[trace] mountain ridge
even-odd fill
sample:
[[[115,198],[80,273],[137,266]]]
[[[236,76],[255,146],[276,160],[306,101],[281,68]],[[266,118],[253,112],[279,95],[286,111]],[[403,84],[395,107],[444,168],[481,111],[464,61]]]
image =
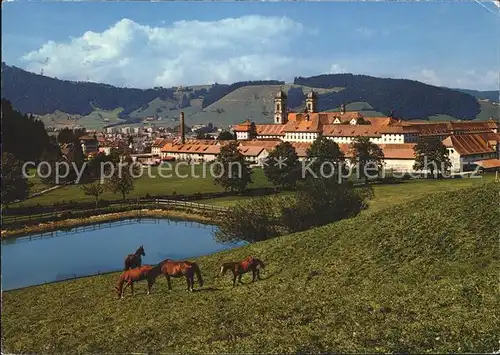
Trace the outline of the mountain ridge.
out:
[[[157,87],[150,89],[121,88],[106,84],[68,81],[44,76],[2,63],[2,98],[9,100],[16,109],[24,113],[36,114],[47,126],[67,126],[78,125],[88,128],[101,128],[109,125],[140,124],[148,117],[159,125],[175,125],[181,111],[185,112],[190,124],[211,122],[220,126],[230,125],[249,118],[257,122],[272,122],[274,94],[282,87],[288,94],[288,108],[293,111],[302,110],[308,90],[315,90],[318,94],[318,110],[323,111],[337,110],[341,104],[347,104],[347,110],[362,110],[368,115],[388,115],[393,108],[398,117],[405,119],[435,119],[441,117],[467,120],[489,118],[479,116],[495,113],[494,91],[442,88],[406,79],[392,79],[350,74],[324,74],[306,78],[297,76],[292,84],[276,80],[249,81],[226,84],[201,85],[169,88]]]

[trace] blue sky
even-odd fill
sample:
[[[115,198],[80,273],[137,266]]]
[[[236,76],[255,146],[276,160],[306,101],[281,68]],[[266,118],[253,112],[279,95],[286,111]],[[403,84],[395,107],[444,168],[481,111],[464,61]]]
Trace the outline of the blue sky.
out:
[[[499,71],[500,9],[491,2],[484,2],[482,6],[474,1],[466,2],[242,2],[17,2],[2,2],[3,62],[35,72],[64,79],[103,82],[121,86],[140,87],[226,83],[242,80],[275,79],[291,81],[293,77],[342,72],[419,80],[430,84],[484,90],[498,90]]]

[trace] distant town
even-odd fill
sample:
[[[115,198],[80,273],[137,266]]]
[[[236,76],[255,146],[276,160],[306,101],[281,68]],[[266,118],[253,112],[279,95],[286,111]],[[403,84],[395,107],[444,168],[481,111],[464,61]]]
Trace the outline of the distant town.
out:
[[[350,158],[350,145],[356,137],[367,137],[382,149],[386,168],[398,171],[412,171],[415,159],[414,147],[420,137],[438,137],[447,149],[452,164],[451,172],[472,171],[478,166],[484,169],[500,168],[500,150],[498,128],[499,124],[493,117],[485,121],[464,121],[432,122],[415,120],[407,121],[399,119],[394,113],[387,117],[365,117],[362,112],[346,111],[344,104],[338,112],[316,112],[317,95],[313,90],[308,94],[303,112],[299,113],[287,111],[287,94],[281,90],[275,95],[273,123],[257,124],[248,120],[240,124],[231,126],[227,129],[219,128],[210,123],[189,127],[185,125],[184,112],[179,116],[179,125],[175,127],[155,127],[154,123],[141,127],[107,127],[104,131],[88,130],[80,138],[83,154],[90,158],[100,153],[109,154],[112,149],[125,150],[133,159],[146,165],[158,165],[163,161],[176,160],[196,162],[215,160],[222,146],[228,141],[235,140],[239,141],[239,150],[253,166],[262,166],[265,159],[274,148],[282,141],[290,142],[301,160],[305,159],[308,149],[312,142],[320,136],[324,136],[336,142],[346,157]],[[49,128],[54,133],[58,133],[58,129]]]

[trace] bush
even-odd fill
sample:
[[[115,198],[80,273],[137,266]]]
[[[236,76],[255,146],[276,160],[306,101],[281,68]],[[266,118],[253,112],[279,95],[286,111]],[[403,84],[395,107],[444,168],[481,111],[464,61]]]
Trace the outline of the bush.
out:
[[[367,201],[373,197],[373,191],[371,187],[355,188],[350,184],[338,184],[333,180],[313,179],[304,184],[299,185],[298,191],[292,196],[253,198],[248,201],[239,203],[220,218],[219,229],[216,233],[216,239],[220,242],[230,242],[241,241],[254,242],[276,237],[281,234],[292,233],[304,230],[354,216],[367,207]]]
[[[73,218],[73,213],[70,211],[66,211],[62,213],[61,213],[60,217],[63,219],[68,219]]]
[[[101,208],[106,207],[107,207],[111,204],[110,201],[104,200],[99,200],[97,203],[97,207]]]
[[[228,243],[240,241],[255,242],[272,238],[279,235],[279,224],[274,213],[276,204],[274,199],[269,198],[252,198],[250,201],[240,202],[230,209],[225,215],[221,216],[218,225],[219,227],[215,234],[216,240],[223,243]]]

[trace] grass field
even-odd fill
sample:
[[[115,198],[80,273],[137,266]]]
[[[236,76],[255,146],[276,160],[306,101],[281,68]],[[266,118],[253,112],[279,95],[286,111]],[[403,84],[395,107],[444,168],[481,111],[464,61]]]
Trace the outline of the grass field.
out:
[[[128,195],[129,198],[143,197],[147,194],[153,195],[169,195],[173,193],[190,195],[200,192],[213,192],[224,191],[219,185],[215,185],[208,165],[197,165],[187,166],[183,164],[178,166],[176,174],[176,165],[172,163],[172,169],[167,171],[164,167],[160,172],[158,167],[152,167],[149,175],[147,169],[144,170],[144,174],[135,181],[135,190]],[[58,201],[93,201],[93,197],[89,196],[85,196],[79,185],[69,185],[24,201],[11,206],[26,206],[40,204],[52,204]],[[272,186],[265,176],[263,170],[258,168],[253,170],[252,178],[254,182],[248,186],[249,188],[268,187]],[[106,191],[101,197],[102,199],[111,200],[121,199],[121,195]],[[173,175],[167,178],[162,178],[160,174],[164,176]],[[190,176],[185,178],[182,176]]]
[[[147,297],[145,284],[137,285],[135,298],[127,292],[125,300],[117,300],[113,289],[118,275],[110,274],[3,293],[2,326],[3,351],[13,353],[280,353],[358,352],[379,353],[489,353],[498,349],[500,329],[498,287],[500,264],[498,249],[498,200],[500,184],[491,183],[451,192],[433,194],[422,199],[321,227],[197,259],[206,282],[202,292],[186,293],[184,280],[174,280],[172,292],[168,292],[165,279],[158,279],[151,295]],[[250,253],[263,259],[267,265],[263,280],[250,284],[246,275],[244,285],[232,288],[230,278],[217,275],[221,261],[242,259]]]
[[[369,211],[377,211],[389,206],[406,202],[422,197],[429,194],[445,191],[451,191],[477,185],[480,185],[494,181],[494,174],[483,174],[481,178],[468,178],[436,180],[428,180],[424,179],[410,180],[405,181],[398,184],[377,184],[373,185],[374,197],[369,204]],[[230,196],[203,200],[203,203],[210,203],[223,206],[230,206],[235,204],[239,201],[245,200],[249,198],[244,196]],[[288,194],[291,192],[285,192],[281,194]]]
[[[158,176],[154,178],[148,176],[147,172],[135,182],[135,189],[128,197],[132,198],[143,197],[147,194],[152,195],[168,195],[174,193],[191,195],[198,192],[214,192],[223,191],[221,187],[214,184],[209,168],[205,167],[205,175],[203,175],[203,168],[199,165],[194,165],[194,170],[190,167],[179,165],[179,174],[174,174],[175,164],[171,171],[163,171],[164,175],[171,173],[173,176],[169,178],[161,178],[156,167],[151,168],[151,176]],[[375,197],[371,203],[371,209],[377,210],[387,205],[408,201],[416,197],[435,192],[452,190],[494,180],[494,174],[485,174],[480,178],[447,179],[438,181],[430,180],[416,180],[406,181],[400,184],[374,185]],[[12,206],[27,206],[39,204],[51,204],[62,201],[93,201],[93,197],[85,195],[79,186],[69,185],[36,197],[17,203]],[[266,178],[262,169],[253,169],[253,182],[248,188],[271,187],[272,185]],[[227,197],[201,200],[201,202],[227,206],[250,197],[244,196],[229,196]],[[121,200],[121,196],[107,191],[100,198],[107,200]],[[49,187],[41,182],[38,178],[31,179],[35,183],[37,190]],[[188,174],[189,178],[179,177]]]

